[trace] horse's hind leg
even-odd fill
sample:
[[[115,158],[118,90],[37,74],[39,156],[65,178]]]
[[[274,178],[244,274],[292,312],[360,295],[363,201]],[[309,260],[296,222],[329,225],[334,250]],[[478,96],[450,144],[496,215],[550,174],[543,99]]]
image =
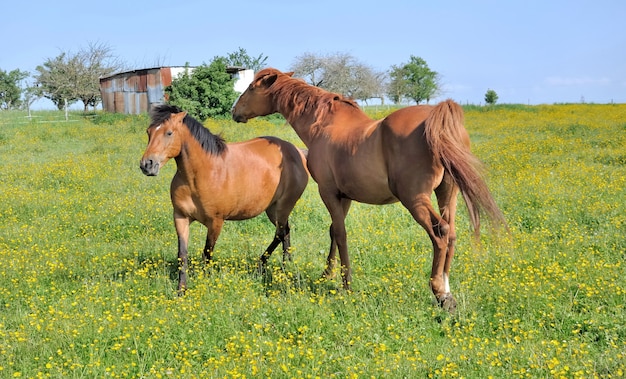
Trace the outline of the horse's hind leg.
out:
[[[324,270],[322,275],[327,279],[333,279],[335,276],[336,255],[337,245],[334,236],[332,223],[329,229],[329,234],[331,241],[327,258],[325,270]]]
[[[291,261],[292,259],[290,252],[290,230],[288,222],[284,224],[278,223],[276,225],[276,230],[274,238],[263,254],[260,256],[262,266],[263,265],[264,267],[273,252],[281,242],[283,246],[283,262],[287,261],[287,260]]]
[[[289,213],[284,210],[279,210],[279,205],[275,204],[266,209],[266,213],[269,219],[276,227],[274,238],[260,258],[260,269],[264,270],[267,263],[273,252],[280,243],[282,243],[283,249],[283,264],[288,260],[291,261],[292,259],[290,251],[290,227],[288,221],[288,217],[292,207],[289,209]]]
[[[444,286],[448,295],[450,292],[449,282],[451,265],[455,252],[456,235],[455,224],[455,218],[457,207],[457,199],[459,190],[457,186],[452,182],[452,178],[446,173],[440,186],[435,189],[436,194],[441,217],[448,223],[449,229],[447,251],[445,255],[445,261],[443,271]],[[450,308],[456,305],[454,299],[450,293],[449,298],[439,302],[445,308]]]
[[[409,210],[413,217],[427,232],[431,240],[433,247],[433,258],[430,285],[432,291],[440,305],[451,312],[456,308],[456,302],[450,291],[448,279],[445,269],[447,263],[449,264],[447,257],[450,233],[450,226],[447,221],[438,215],[432,205],[429,195],[423,193],[415,196],[411,199],[401,199],[404,206]]]
[[[264,272],[267,262],[275,249],[281,241],[280,237],[276,233],[272,241],[261,255],[259,259],[259,264],[258,268],[261,273]]]

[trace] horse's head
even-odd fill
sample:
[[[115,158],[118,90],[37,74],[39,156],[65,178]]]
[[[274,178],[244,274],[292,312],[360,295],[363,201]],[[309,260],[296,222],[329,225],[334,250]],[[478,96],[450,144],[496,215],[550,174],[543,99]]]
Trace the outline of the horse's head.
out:
[[[269,96],[272,86],[280,76],[292,76],[294,72],[284,73],[274,68],[267,68],[258,72],[255,76],[252,82],[244,92],[239,97],[233,106],[232,111],[232,116],[235,121],[243,123],[254,117],[268,115],[278,111],[273,103],[271,96]]]
[[[143,173],[148,176],[156,176],[159,172],[160,168],[171,158],[178,156],[181,150],[182,142],[182,135],[183,120],[187,114],[186,112],[179,112],[177,113],[170,113],[166,118],[162,116],[160,118],[153,116],[153,121],[147,130],[148,138],[148,144],[140,163],[140,167]]]

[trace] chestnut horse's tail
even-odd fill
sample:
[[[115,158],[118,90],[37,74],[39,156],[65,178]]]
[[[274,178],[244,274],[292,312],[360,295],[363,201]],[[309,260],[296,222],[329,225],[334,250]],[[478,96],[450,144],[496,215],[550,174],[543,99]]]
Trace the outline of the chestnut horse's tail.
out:
[[[449,99],[435,106],[425,122],[425,136],[433,154],[441,159],[446,172],[460,189],[468,209],[471,223],[474,230],[478,234],[480,226],[480,212],[484,212],[494,223],[506,226],[506,222],[503,215],[492,196],[483,177],[483,167],[481,162],[471,153],[469,145],[469,137],[464,127],[464,116],[462,106]]]

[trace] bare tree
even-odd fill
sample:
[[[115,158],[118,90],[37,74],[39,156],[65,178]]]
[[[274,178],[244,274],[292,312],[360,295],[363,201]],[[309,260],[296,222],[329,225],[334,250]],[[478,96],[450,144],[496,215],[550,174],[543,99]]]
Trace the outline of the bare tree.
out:
[[[291,68],[294,72],[295,76],[304,78],[309,83],[332,92],[340,93],[346,96],[359,100],[365,101],[371,98],[382,98],[384,90],[384,73],[378,73],[368,66],[360,62],[350,54],[344,53],[337,53],[325,55],[318,55],[311,53],[305,53],[304,55],[297,57]]]
[[[326,58],[307,52],[300,56],[296,57],[295,61],[291,66],[290,70],[294,71],[294,75],[305,79],[309,84],[320,87],[322,86],[324,79],[324,69],[325,65],[324,60]]]
[[[87,49],[82,49],[78,53],[62,52],[56,58],[47,60],[44,64],[36,67],[38,74],[34,76],[41,95],[49,99],[60,109],[66,108],[70,104],[79,100],[83,102],[84,110],[87,111],[89,106],[95,107],[100,101],[99,78],[113,73],[124,67],[117,58],[113,56],[111,48],[103,44],[97,43],[90,43]]]
[[[32,117],[31,112],[31,105],[37,100],[41,97],[41,92],[37,86],[33,85],[27,84],[23,91],[23,105],[26,109],[28,113],[28,117],[30,118]]]
[[[96,105],[101,101],[99,78],[107,76],[121,69],[124,65],[112,54],[112,50],[109,46],[99,43],[90,43],[88,49],[80,51],[78,55],[79,60],[77,69],[79,71],[77,91],[76,96],[83,102],[85,112],[90,104],[95,109]]]

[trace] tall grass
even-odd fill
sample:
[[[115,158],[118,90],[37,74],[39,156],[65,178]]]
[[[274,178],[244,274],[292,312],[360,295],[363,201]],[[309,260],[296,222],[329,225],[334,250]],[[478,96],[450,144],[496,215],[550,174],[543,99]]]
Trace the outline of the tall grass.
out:
[[[168,190],[176,166],[172,160],[157,177],[144,177],[137,166],[146,144],[146,116],[72,115],[73,122],[56,122],[53,113],[26,122],[22,113],[0,112],[0,362],[0,377],[228,378],[487,377],[623,377],[626,358],[626,238],[626,105],[557,105],[553,106],[468,108],[465,118],[475,152],[488,166],[490,187],[510,223],[511,233],[504,241],[486,231],[479,245],[472,244],[465,209],[459,211],[457,254],[453,264],[451,284],[460,306],[453,317],[435,307],[428,285],[432,251],[428,237],[401,206],[353,205],[346,223],[354,272],[353,294],[342,292],[340,282],[320,280],[328,247],[329,218],[312,181],[291,218],[294,261],[281,271],[278,256],[271,258],[269,274],[257,276],[256,260],[273,235],[273,228],[264,216],[248,221],[227,223],[217,244],[214,264],[206,269],[200,262],[206,229],[193,223],[190,248],[192,272],[186,297],[176,297],[176,241]],[[302,145],[290,127],[275,117],[243,124],[211,119],[204,124],[231,142],[262,135],[275,135]]]

